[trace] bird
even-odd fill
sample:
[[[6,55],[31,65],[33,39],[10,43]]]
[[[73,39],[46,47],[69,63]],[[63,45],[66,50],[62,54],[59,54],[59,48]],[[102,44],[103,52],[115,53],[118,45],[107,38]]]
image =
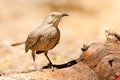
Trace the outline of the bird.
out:
[[[50,69],[51,67],[53,71],[54,69],[54,67],[51,61],[48,56],[48,51],[52,49],[59,43],[60,39],[60,31],[58,27],[59,23],[60,22],[62,17],[66,16],[70,16],[66,13],[60,12],[50,12],[45,18],[40,26],[38,27],[29,34],[26,40],[27,41],[25,41],[18,43],[12,44],[12,46],[15,46],[20,45],[24,43],[25,45],[25,50],[26,54],[29,50],[33,51],[31,53],[34,63],[35,61],[35,54],[39,54],[44,53],[44,54],[49,62]],[[36,64],[35,67],[36,69]]]

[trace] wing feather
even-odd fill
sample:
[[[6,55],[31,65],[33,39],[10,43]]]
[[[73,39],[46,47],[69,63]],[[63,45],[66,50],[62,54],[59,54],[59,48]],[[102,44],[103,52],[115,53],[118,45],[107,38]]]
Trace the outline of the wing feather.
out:
[[[28,37],[25,43],[25,52],[29,52],[28,51],[31,47],[35,45],[41,35],[34,32],[32,32]]]

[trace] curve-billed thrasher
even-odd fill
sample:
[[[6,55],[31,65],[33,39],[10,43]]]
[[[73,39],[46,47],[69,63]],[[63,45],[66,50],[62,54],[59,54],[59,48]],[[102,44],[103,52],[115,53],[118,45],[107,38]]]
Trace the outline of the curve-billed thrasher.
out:
[[[60,32],[58,28],[58,25],[62,17],[67,16],[68,16],[68,14],[59,12],[51,12],[51,14],[50,12],[44,20],[41,26],[40,26],[29,34],[26,41],[25,42],[25,51],[28,52],[29,49],[32,50],[32,55],[34,63],[35,61],[35,53],[39,54],[40,53],[44,53],[44,54],[48,60],[50,64],[50,67],[53,68],[53,64],[52,63],[47,55],[48,51],[55,47],[59,42],[60,36]],[[11,45],[14,46],[24,43],[24,42],[19,43],[13,44]]]

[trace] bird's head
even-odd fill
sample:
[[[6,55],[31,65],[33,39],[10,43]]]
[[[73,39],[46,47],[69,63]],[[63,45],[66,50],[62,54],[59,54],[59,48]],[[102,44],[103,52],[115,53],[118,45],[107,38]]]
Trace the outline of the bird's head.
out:
[[[57,27],[62,17],[66,16],[70,16],[68,14],[59,12],[52,12],[48,14],[43,23],[46,24],[51,24],[56,27],[56,25]]]

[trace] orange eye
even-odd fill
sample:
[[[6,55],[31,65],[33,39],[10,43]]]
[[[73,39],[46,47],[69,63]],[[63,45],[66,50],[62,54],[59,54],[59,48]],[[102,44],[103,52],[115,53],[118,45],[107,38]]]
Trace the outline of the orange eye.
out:
[[[56,15],[52,14],[51,17],[54,18],[55,16]]]

